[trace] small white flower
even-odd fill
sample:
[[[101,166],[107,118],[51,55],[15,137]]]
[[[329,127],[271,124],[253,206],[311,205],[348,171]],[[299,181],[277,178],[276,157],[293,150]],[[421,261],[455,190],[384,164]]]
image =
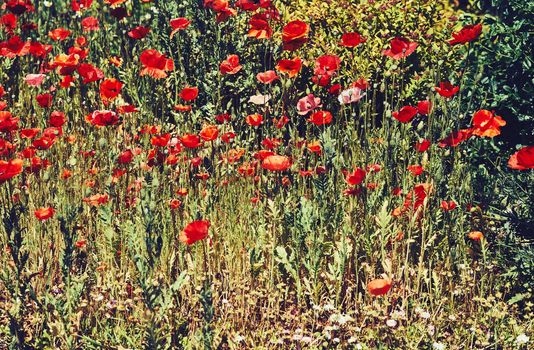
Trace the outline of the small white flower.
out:
[[[44,1],[43,4],[45,7],[50,7],[54,4],[50,1]]]
[[[302,342],[307,343],[311,343],[313,339],[311,338],[313,337],[307,336],[303,336],[301,339]]]
[[[422,311],[420,315],[421,317],[421,318],[425,319],[429,319],[431,316],[429,312],[425,311],[423,311],[423,313]]]
[[[239,334],[236,334],[234,337],[234,341],[238,343],[239,343],[245,340],[245,338]]]
[[[325,311],[331,311],[335,309],[335,307],[331,304],[326,304],[326,306],[325,304],[323,308],[324,310]]]
[[[526,334],[522,333],[516,337],[515,342],[518,345],[522,345],[528,343],[530,339]]]
[[[445,350],[446,348],[445,344],[437,342],[434,342],[432,345],[433,350]]]
[[[397,321],[392,319],[388,319],[386,322],[386,325],[391,328],[393,328],[397,326]]]

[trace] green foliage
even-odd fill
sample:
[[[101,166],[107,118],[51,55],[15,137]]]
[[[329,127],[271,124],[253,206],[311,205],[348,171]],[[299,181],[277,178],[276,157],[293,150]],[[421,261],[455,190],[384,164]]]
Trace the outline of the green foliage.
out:
[[[534,38],[532,34],[534,27],[532,19],[534,15],[534,5],[533,1],[511,0],[483,0],[475,2],[475,6],[484,14],[484,25],[486,29],[478,45],[473,48],[472,56],[476,67],[481,68],[472,74],[465,87],[473,93],[473,105],[484,105],[489,109],[495,109],[507,122],[507,126],[500,140],[506,143],[501,149],[505,151],[514,146],[530,144],[534,138],[534,117],[531,112],[534,104]]]

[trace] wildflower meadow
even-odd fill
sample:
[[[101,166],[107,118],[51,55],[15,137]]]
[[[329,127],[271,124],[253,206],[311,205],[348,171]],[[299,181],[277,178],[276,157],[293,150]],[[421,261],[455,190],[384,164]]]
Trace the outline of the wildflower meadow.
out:
[[[0,0],[0,349],[431,349],[529,349],[534,347],[534,110],[533,1],[515,0]]]

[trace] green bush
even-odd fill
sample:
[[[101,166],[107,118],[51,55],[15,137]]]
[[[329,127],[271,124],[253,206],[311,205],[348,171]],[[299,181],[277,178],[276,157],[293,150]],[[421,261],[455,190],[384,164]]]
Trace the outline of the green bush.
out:
[[[509,282],[511,303],[531,298],[534,287],[534,280],[531,273],[534,268],[533,250],[534,226],[534,204],[527,198],[534,198],[533,175],[528,172],[520,172],[508,170],[506,161],[519,145],[534,145],[534,117],[532,110],[534,99],[534,65],[532,48],[534,44],[532,33],[533,29],[534,2],[519,0],[477,0],[472,2],[472,9],[484,15],[485,34],[480,38],[479,45],[473,46],[469,58],[475,67],[468,73],[464,88],[468,91],[466,101],[471,105],[494,110],[506,120],[507,124],[502,133],[493,143],[487,144],[477,143],[471,152],[474,163],[478,165],[474,170],[481,202],[485,202],[493,214],[492,219],[497,219],[498,241],[497,255],[500,267],[506,272],[504,276]]]

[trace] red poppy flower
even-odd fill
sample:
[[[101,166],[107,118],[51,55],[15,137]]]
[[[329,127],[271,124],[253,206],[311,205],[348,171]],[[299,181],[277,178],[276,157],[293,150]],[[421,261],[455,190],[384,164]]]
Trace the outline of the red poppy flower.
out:
[[[511,169],[520,170],[534,169],[534,146],[526,146],[515,153],[511,156],[508,162],[508,165]]]
[[[205,141],[212,141],[216,139],[217,139],[219,131],[216,125],[208,125],[203,128],[199,134],[200,137]]]
[[[96,31],[99,30],[99,22],[97,18],[93,17],[85,17],[81,22],[82,27],[84,32],[92,31]]]
[[[456,94],[459,90],[459,86],[454,86],[449,82],[440,82],[439,87],[434,87],[435,91],[440,95],[444,97],[449,98]]]
[[[393,59],[398,60],[409,56],[414,52],[418,45],[417,43],[413,42],[401,37],[396,37],[391,41],[390,45],[390,49],[384,50],[383,54],[392,58]]]
[[[420,142],[416,143],[415,148],[418,152],[424,152],[428,149],[431,144],[431,142],[430,141],[425,139]]]
[[[277,155],[271,155],[263,159],[261,166],[265,169],[271,171],[284,171],[290,168],[291,166],[291,162],[289,158],[285,156]]]
[[[143,26],[139,26],[135,28],[128,32],[128,36],[134,39],[138,40],[142,39],[146,37],[150,31],[150,28],[148,28]]]
[[[182,99],[185,101],[192,101],[196,99],[198,95],[199,91],[197,87],[187,87],[183,89],[182,89],[179,95],[181,99]]]
[[[307,36],[309,31],[309,26],[304,22],[299,20],[295,20],[288,23],[284,26],[282,33],[283,49],[286,50],[292,51],[296,50],[302,46],[308,40]]]
[[[422,115],[428,115],[430,112],[432,108],[432,104],[430,101],[426,100],[422,101],[419,101],[417,105],[417,112]]]
[[[392,285],[392,281],[391,280],[381,279],[375,279],[368,283],[367,288],[370,294],[374,296],[379,296],[387,294],[387,293],[390,289]]]
[[[230,17],[236,15],[237,11],[235,9],[231,8],[228,1],[226,0],[204,0],[204,6],[213,9],[217,14],[216,19],[218,23],[224,21]]]
[[[171,135],[168,133],[161,135],[156,135],[151,138],[151,143],[153,146],[160,147],[166,147],[168,144],[171,138]]]
[[[107,101],[111,101],[113,100],[120,94],[123,83],[114,78],[108,78],[110,79],[105,79],[100,85],[100,96],[102,100]]]
[[[20,159],[15,159],[7,161],[1,160],[0,161],[0,184],[18,175],[23,172],[22,171],[23,161]]]
[[[19,118],[15,117],[8,111],[0,111],[0,132],[10,132],[18,129]]]
[[[104,73],[99,69],[90,64],[85,63],[81,63],[77,69],[78,72],[83,79],[83,84],[87,84],[100,80],[104,78]]]
[[[119,164],[126,164],[130,163],[133,159],[134,157],[134,153],[129,149],[128,149],[124,151],[118,156],[118,160],[117,160]]]
[[[281,144],[281,140],[280,139],[272,138],[265,138],[261,143],[261,145],[267,149],[271,150],[276,148]]]
[[[16,28],[17,24],[17,16],[11,13],[9,13],[0,17],[0,27],[2,27],[3,26],[8,34],[13,35],[14,29]]]
[[[2,98],[5,94],[5,90],[3,86],[1,84],[0,87],[0,98]]]
[[[186,18],[180,17],[182,18],[176,18],[171,20],[170,23],[172,30],[170,35],[171,39],[177,32],[181,30],[185,30],[190,24],[191,22]]]
[[[93,0],[72,0],[71,3],[71,8],[74,12],[78,12],[82,10],[88,9],[92,6]]]
[[[188,112],[192,110],[192,106],[191,105],[187,105],[179,104],[173,106],[173,109],[178,112]]]
[[[43,207],[36,210],[34,212],[35,217],[41,221],[43,221],[47,220],[53,216],[55,212],[55,210],[51,207],[46,207],[48,208]]]
[[[249,21],[250,28],[248,34],[249,37],[254,37],[258,39],[269,39],[272,35],[272,29],[269,24],[268,17],[266,13],[258,13],[253,15]]]
[[[227,113],[223,113],[225,114],[220,114],[215,116],[216,121],[219,123],[229,122],[231,119],[231,115]]]
[[[334,75],[336,71],[340,68],[340,58],[336,55],[323,55],[318,58],[315,62],[314,73],[316,75],[326,75],[330,76]]]
[[[43,108],[49,108],[52,104],[53,100],[53,96],[51,94],[47,93],[45,94],[41,94],[36,96],[36,99],[40,107],[41,106]]]
[[[256,76],[256,77],[258,81],[264,84],[269,84],[276,80],[280,79],[274,70],[270,70],[265,72],[259,73]]]
[[[475,25],[468,25],[466,26],[458,32],[452,34],[453,37],[454,38],[448,41],[450,45],[464,44],[472,41],[479,37],[481,33],[482,29],[482,24],[477,24]]]
[[[23,42],[19,36],[14,36],[4,42],[0,42],[0,56],[11,58],[18,56],[23,56],[27,55],[30,51],[30,42]]]
[[[109,202],[109,195],[105,194],[97,194],[90,196],[83,199],[83,202],[95,207],[96,207],[100,206]]]
[[[443,148],[448,146],[449,147],[456,147],[462,142],[472,137],[472,130],[470,129],[461,129],[463,130],[456,131],[452,133],[448,136],[439,142],[438,145]]]
[[[479,231],[472,231],[468,233],[468,238],[475,241],[481,241],[484,237],[483,233]]]
[[[41,150],[46,150],[53,146],[55,142],[55,137],[54,137],[43,136],[37,139],[36,139],[32,142],[32,146],[36,149]]]
[[[58,71],[60,75],[71,75],[77,68],[79,64],[79,59],[80,59],[79,55],[75,54],[71,54],[67,55],[62,54],[55,57],[54,59],[50,64],[52,68],[58,67]],[[82,68],[87,70],[87,67]],[[82,69],[82,74],[84,71]],[[102,76],[103,78],[103,73]]]
[[[190,223],[180,232],[179,239],[180,241],[188,245],[190,245],[200,240],[204,239],[208,236],[208,232],[210,225],[210,221],[206,220],[198,220]]]
[[[44,45],[38,42],[32,41],[30,44],[29,51],[32,56],[39,58],[43,58],[49,54],[52,50],[52,45]]]
[[[140,60],[143,66],[143,68],[140,73],[141,76],[148,75],[154,78],[159,79],[168,77],[166,71],[170,71],[174,70],[174,61],[171,59],[167,59],[165,55],[153,49],[149,49],[142,52],[140,56]]]
[[[173,210],[175,210],[179,208],[182,204],[178,199],[171,199],[169,202],[169,207]]]
[[[297,57],[293,59],[283,59],[279,61],[276,67],[277,70],[288,75],[289,79],[294,77],[298,74],[301,69],[302,64],[302,60],[298,57]]]
[[[328,111],[321,110],[312,114],[308,120],[310,122],[314,124],[319,126],[322,125],[330,124],[333,118],[332,114]]]
[[[50,116],[48,122],[50,126],[60,128],[58,127],[62,127],[65,124],[66,120],[65,115],[63,112],[57,111],[53,111]]]
[[[139,112],[139,109],[133,105],[123,105],[117,107],[117,112],[120,114],[125,114],[130,113]]]
[[[353,83],[352,86],[354,88],[358,88],[362,90],[366,90],[369,86],[369,82],[364,78],[362,77]]]
[[[256,159],[260,160],[264,160],[266,158],[275,154],[273,151],[269,150],[262,149],[254,153],[253,157]]]
[[[450,211],[455,209],[456,207],[456,203],[453,201],[452,200],[448,201],[442,200],[440,206],[444,211]]]
[[[355,186],[361,184],[365,178],[366,174],[366,171],[358,167],[351,173],[346,176],[345,181],[351,186]]]
[[[263,121],[263,116],[260,114],[251,114],[253,115],[248,115],[246,118],[246,122],[248,125],[256,127],[260,125]]]
[[[339,84],[334,84],[328,89],[328,93],[334,95],[339,95],[342,89],[342,86]]]
[[[64,40],[70,36],[72,32],[71,31],[64,28],[58,28],[49,32],[48,35],[51,39],[56,41],[60,41]]]
[[[356,47],[362,43],[366,42],[366,39],[362,37],[359,33],[355,32],[351,32],[347,33],[343,33],[340,45],[342,46],[349,47]]]
[[[274,119],[273,120],[274,123],[276,128],[280,129],[284,127],[289,121],[289,118],[286,116],[284,115],[277,119],[276,118]]]
[[[219,68],[221,73],[224,75],[229,74],[227,75],[232,75],[237,73],[241,70],[242,66],[239,63],[239,57],[236,55],[229,55],[226,60],[222,61]]]
[[[255,11],[259,8],[268,8],[272,6],[271,1],[271,0],[238,0],[235,4],[236,7],[240,8],[244,11]]]
[[[187,148],[191,148],[192,149],[197,148],[202,145],[200,137],[198,135],[190,134],[186,134],[180,138],[180,143]]]
[[[412,106],[403,106],[398,112],[396,111],[392,113],[392,116],[396,119],[402,123],[407,123],[411,121],[416,115],[418,111],[418,109]]]
[[[45,159],[41,159],[40,157],[33,157],[31,160],[30,166],[26,167],[25,170],[28,173],[32,173],[36,174],[37,173],[43,169],[45,169],[50,166],[50,162],[49,161]]]
[[[422,174],[424,170],[424,168],[420,165],[411,165],[407,167],[407,170],[414,176],[418,176]]]
[[[120,121],[119,115],[115,111],[103,110],[102,111],[96,110],[86,118],[92,125],[99,126],[109,126],[118,124]]]
[[[322,149],[320,141],[315,141],[307,144],[307,149],[311,152],[319,155],[322,153]]]
[[[506,121],[503,120],[500,116],[496,116],[493,112],[486,110],[479,110],[474,114],[473,119],[473,126],[472,133],[477,136],[484,137],[489,137],[491,138],[501,134],[500,127],[506,125]]]
[[[20,130],[20,136],[23,138],[31,139],[35,137],[41,130],[40,128],[32,128],[30,129],[26,129]]]

